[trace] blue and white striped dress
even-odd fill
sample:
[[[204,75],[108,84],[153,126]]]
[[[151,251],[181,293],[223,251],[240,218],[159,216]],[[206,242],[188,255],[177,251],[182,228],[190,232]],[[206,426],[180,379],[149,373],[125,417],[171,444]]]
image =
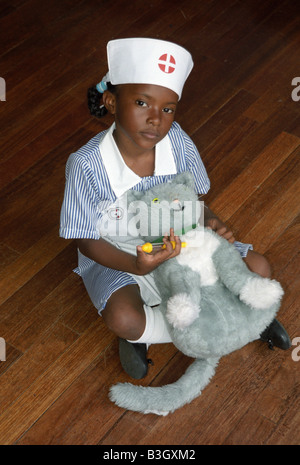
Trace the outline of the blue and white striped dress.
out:
[[[112,136],[114,124],[109,129],[98,134],[76,152],[70,155],[66,165],[66,181],[64,198],[61,211],[60,230],[60,236],[67,239],[74,238],[81,238],[100,239],[99,223],[109,209],[123,193],[130,189],[141,191],[172,179],[177,173],[188,171],[192,172],[195,180],[195,189],[197,193],[204,194],[208,192],[210,184],[206,171],[197,149],[190,138],[181,128],[178,123],[174,122],[168,134],[156,147],[156,158],[154,175],[141,178],[126,166],[119,152]],[[122,287],[131,284],[139,284],[142,296],[148,305],[157,305],[161,299],[154,288],[152,295],[142,293],[143,283],[143,277],[133,275],[105,267],[84,256],[78,250],[78,266],[75,270],[82,278],[88,293],[93,303],[100,313],[113,292]],[[236,246],[239,250],[242,256],[246,256],[251,245],[236,242]]]

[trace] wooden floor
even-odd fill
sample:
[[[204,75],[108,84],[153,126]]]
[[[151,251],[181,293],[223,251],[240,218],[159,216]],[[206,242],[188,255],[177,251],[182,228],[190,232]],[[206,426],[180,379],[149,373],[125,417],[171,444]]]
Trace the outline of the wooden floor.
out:
[[[0,2],[0,75],[6,80],[6,101],[0,101],[1,153],[0,183],[1,205],[0,215],[1,227],[0,337],[6,340],[6,361],[0,362],[0,444],[98,444],[103,445],[300,444],[300,350],[296,338],[300,338],[299,289],[300,100],[292,79],[300,75],[300,9],[297,0],[158,0],[144,1],[106,0],[13,0]],[[71,270],[77,264],[75,243],[58,238],[59,216],[64,187],[64,167],[69,154],[112,123],[109,116],[100,121],[91,117],[86,107],[86,89],[106,73],[105,45],[110,38],[148,36],[176,41],[191,51],[196,65],[186,86],[176,119],[193,139],[202,154],[212,185],[206,201],[233,229],[239,240],[252,242],[256,250],[266,255],[272,265],[274,277],[283,284],[285,295],[279,315],[295,344],[290,351],[270,350],[259,340],[220,360],[216,375],[198,399],[165,418],[124,411],[110,402],[107,395],[111,383],[129,380],[119,364],[116,337],[107,330],[89,300],[80,279]],[[146,378],[138,384],[157,386],[174,381],[192,361],[176,351],[172,344],[151,346],[149,353],[154,362]]]

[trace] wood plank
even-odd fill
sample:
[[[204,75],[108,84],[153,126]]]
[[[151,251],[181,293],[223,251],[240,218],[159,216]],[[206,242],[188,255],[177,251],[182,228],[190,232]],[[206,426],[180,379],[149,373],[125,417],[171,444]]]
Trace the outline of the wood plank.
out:
[[[44,157],[50,156],[45,147],[55,146],[63,143],[65,139],[69,138],[73,131],[69,129],[74,127],[74,132],[80,127],[87,123],[86,112],[86,104],[76,102],[72,97],[68,96],[68,98],[60,99],[57,105],[53,105],[54,112],[48,111],[38,117],[27,125],[23,124],[19,131],[17,139],[10,130],[10,135],[5,144],[3,141],[3,155],[0,166],[0,187],[2,188],[21,175],[27,170],[34,166],[34,164]],[[65,114],[64,106],[68,106],[68,115]],[[39,128],[38,134],[36,128],[37,124]]]
[[[193,137],[193,139],[197,147],[199,147],[200,153],[209,176],[213,170],[224,158],[229,157],[236,147],[238,147],[246,137],[251,135],[258,128],[258,124],[254,121],[241,115],[222,133],[218,135],[218,137],[207,142],[207,145],[202,143],[201,137],[198,136],[198,130]],[[216,186],[212,185],[212,189],[208,192],[208,197],[212,199],[215,197],[214,192]]]
[[[299,397],[300,380],[296,362],[289,358],[282,364],[282,369],[273,380],[271,387],[275,393],[285,400],[285,409],[277,423],[277,427],[273,429],[272,433],[266,442],[269,445],[298,445],[299,443],[300,432],[299,413],[300,402]]]
[[[16,292],[9,297],[1,306],[0,317],[0,334],[10,343],[9,335],[22,320],[26,322],[28,315],[33,311],[34,307],[42,301],[46,297],[68,276],[72,273],[72,262],[76,267],[76,253],[74,249],[74,244],[71,243],[59,254]]]
[[[70,328],[77,333],[81,334],[86,331],[93,322],[99,318],[97,310],[93,305],[83,285],[82,281],[77,278],[80,283],[80,289],[76,298],[76,302],[70,309],[66,309],[60,319],[66,326]]]
[[[17,444],[97,444],[103,440],[109,430],[121,421],[128,415],[124,410],[117,407],[108,399],[108,388],[112,383],[129,381],[129,377],[122,371],[117,353],[118,349],[116,337],[110,333],[103,334],[109,334],[109,344],[106,349],[72,385],[61,397],[37,422],[21,439]],[[168,359],[174,352],[173,346],[168,343],[164,354],[160,353],[158,347],[151,347],[149,354],[154,360],[155,365],[151,367],[146,378],[142,380],[130,380],[130,382],[146,385],[155,377],[160,370],[159,359]],[[49,423],[51,426],[51,434],[49,434]],[[82,392],[86,393],[82,397]],[[114,444],[116,439],[114,435]],[[110,343],[113,339],[113,344]]]
[[[286,7],[286,11],[280,6],[274,10],[273,14],[257,28],[255,27],[251,33],[244,40],[237,43],[230,49],[226,57],[232,68],[232,73],[230,79],[236,86],[244,88],[257,95],[261,95],[261,85],[265,90],[277,80],[279,74],[285,69],[282,65],[282,61],[285,61],[285,65],[297,71],[297,64],[287,51],[290,46],[297,50],[297,43],[299,39],[299,18],[297,6],[291,2],[287,2]],[[281,54],[281,68],[276,68],[271,60],[280,56]],[[248,82],[255,79],[257,77],[256,84],[252,88],[248,87]],[[287,24],[289,28],[287,33],[288,37],[288,46],[285,36]],[[269,27],[274,28],[273,33],[270,34]],[[299,59],[299,46],[296,54]],[[272,78],[268,79],[269,72],[271,72]],[[232,66],[233,63],[238,63],[237,67]],[[285,23],[284,19],[288,20]]]
[[[261,186],[257,187],[256,191],[251,195],[241,208],[240,208],[234,213],[230,219],[230,223],[236,232],[241,241],[243,240],[248,231],[255,227],[258,221],[262,220],[268,212],[271,207],[282,195],[282,186],[288,189],[293,185],[294,181],[297,181],[299,177],[299,158],[298,149],[296,149],[265,181]]]
[[[275,360],[274,354],[268,353],[268,360],[264,359],[263,370],[259,369],[258,357],[254,357],[247,360],[243,369],[235,372],[235,378],[229,386],[226,386],[226,392],[222,385],[219,391],[219,395],[206,411],[201,416],[201,422],[192,432],[191,430],[185,439],[184,444],[197,444],[200,436],[202,444],[222,444],[230,432],[241,419],[248,410],[250,405],[255,402],[259,392],[263,390],[273,372],[275,365],[278,370],[281,362],[277,359]]]
[[[186,131],[189,127],[189,134],[192,138],[194,133],[209,119],[211,115],[217,112],[221,108],[237,94],[237,88],[225,79],[221,87],[219,84],[219,80],[218,76],[222,76],[225,72],[223,63],[221,64],[207,57],[202,57],[197,60],[199,69],[195,69],[195,73],[192,74],[188,82],[189,86],[185,90],[185,102],[180,102],[180,113],[178,112],[177,120]],[[190,103],[197,100],[197,106]],[[205,68],[205,73],[201,73],[201,68]],[[201,113],[199,114],[198,108],[201,108]]]
[[[277,240],[272,245],[265,254],[265,256],[268,260],[271,265],[274,274],[277,275],[283,272],[285,268],[290,262],[298,253],[298,248],[294,246],[296,245],[300,236],[300,216],[298,216],[289,226],[286,230],[284,230]]]
[[[287,400],[282,398],[268,385],[263,391],[258,398],[255,403],[250,409],[255,411],[264,417],[273,422],[273,429],[272,433],[276,427],[276,425],[287,411],[289,403]],[[264,436],[264,442],[268,441],[268,437]],[[243,423],[242,421],[240,427],[243,427]],[[254,437],[256,436],[254,431],[253,436]],[[246,425],[246,421],[244,424]]]
[[[259,396],[224,442],[224,444],[269,444],[274,432],[278,429],[277,425],[282,423],[284,417],[287,415],[290,408],[290,399],[295,397],[295,392],[299,390],[300,379],[297,372],[296,364],[290,356],[284,359],[280,368],[270,382]],[[298,436],[296,432],[295,438]]]
[[[230,10],[224,12],[216,21],[216,23],[222,31],[222,34],[215,43],[210,43],[210,47],[208,53],[215,58],[219,60],[224,60],[224,56],[232,65],[234,61],[233,55],[236,55],[236,48],[239,52],[239,58],[244,51],[245,46],[253,46],[253,36],[257,35],[257,30],[263,29],[266,38],[267,34],[265,23],[270,21],[270,15],[272,17],[282,3],[280,0],[270,0],[262,3],[254,8],[248,3],[240,3],[234,4]],[[226,30],[223,25],[224,21],[226,24]],[[245,54],[243,58],[248,56]]]
[[[50,406],[65,390],[95,359],[105,348],[108,342],[107,330],[97,320],[94,324],[92,328],[81,336],[45,371],[41,375],[36,381],[31,384],[29,388],[22,393],[11,406],[6,409],[0,417],[0,438],[3,445],[13,444]]]
[[[0,377],[4,373],[9,370],[11,366],[18,358],[22,356],[22,352],[15,348],[6,341],[5,340],[6,354],[6,361],[2,363],[0,363]]]
[[[260,253],[264,253],[279,236],[281,231],[287,227],[296,217],[299,213],[299,205],[298,201],[300,193],[300,177],[289,190],[287,190],[270,209],[261,220],[257,221],[256,225],[247,233],[245,235],[243,239],[246,242],[257,243],[257,249]],[[268,231],[268,235],[264,234],[265,229]],[[257,238],[259,238],[259,243],[257,242]]]
[[[7,106],[5,106],[6,111],[0,114],[0,122],[6,125],[7,131],[3,138],[4,147],[16,147],[19,140],[20,130],[26,134],[26,142],[32,141],[32,137],[36,137],[36,129],[37,121],[44,120],[38,127],[47,127],[47,120],[50,127],[57,121],[55,116],[57,111],[58,117],[66,116],[66,110],[64,103],[71,98],[67,95],[71,86],[75,86],[82,79],[83,69],[89,74],[94,68],[94,62],[90,56],[85,56],[80,63],[66,65],[66,58],[62,59],[58,62],[48,64],[43,68],[39,69],[35,74],[30,75],[7,93]],[[26,86],[39,89],[29,94],[25,94],[21,91]],[[44,82],[51,79],[47,87],[37,87],[37,82]],[[9,150],[6,156],[4,151],[4,160],[12,154]],[[88,119],[88,111],[86,108],[86,116]],[[54,107],[49,111],[50,106]],[[58,109],[54,109],[57,104]],[[86,98],[84,94],[84,102]]]
[[[260,125],[243,138],[239,144],[229,153],[223,156],[219,162],[208,174],[210,178],[214,197],[220,194],[228,184],[246,168],[265,148],[271,141],[283,131],[288,132],[288,128],[295,116],[295,114],[288,109],[286,109],[279,114],[273,114],[264,124]]]
[[[300,255],[298,252],[285,268],[281,271],[276,274],[276,279],[281,283],[285,293],[283,299],[281,308],[278,314],[279,318],[291,326],[295,325],[299,325],[299,316],[297,312],[297,304],[299,300],[300,296],[300,278],[298,274],[300,263]]]
[[[1,388],[0,415],[24,392],[42,375],[44,371],[51,366],[78,337],[75,333],[60,323],[57,323],[46,330],[43,334],[43,339],[34,344],[20,357],[13,364],[1,377]],[[2,434],[0,425],[0,438]]]
[[[245,116],[258,122],[262,123],[268,119],[275,111],[280,111],[285,106],[289,105],[292,109],[296,111],[296,107],[291,100],[291,92],[292,88],[283,83],[277,81],[263,93],[244,113]]]
[[[300,433],[299,429],[300,419],[300,413],[298,398],[297,398],[290,403],[290,408],[281,423],[277,428],[275,432],[271,435],[266,445],[290,445],[299,445],[299,441]]]
[[[46,234],[56,225],[58,235],[58,224],[65,180],[65,164],[68,157],[77,142],[78,147],[89,139],[90,134],[87,129],[82,128],[58,149],[56,147],[46,158],[42,158],[34,167],[20,177],[11,185],[6,186],[1,192],[0,201],[4,204],[0,216],[3,226],[0,232],[0,239],[9,247],[23,253],[29,248],[38,240]]]
[[[107,396],[108,386],[115,377],[119,369],[119,361],[116,355],[117,349],[115,337],[113,342],[105,348],[105,352],[95,359],[87,368],[60,397],[54,404],[50,406],[47,410],[17,442],[18,445],[48,445],[97,444],[98,439],[117,422],[124,413],[113,406],[108,400]]]
[[[269,420],[262,415],[255,411],[249,409],[248,411],[237,424],[235,429],[227,437],[222,443],[222,445],[237,445],[235,444],[244,445],[263,445],[268,437],[269,437],[274,428],[274,424]]]
[[[297,117],[294,121],[289,128],[289,132],[295,135],[300,138],[300,117]]]
[[[33,277],[62,251],[63,251],[70,242],[58,237],[57,230],[57,226],[44,236],[23,254],[15,260],[11,260],[11,262],[0,271],[0,305],[19,289]]]
[[[248,75],[243,86],[244,88],[258,96],[264,95],[269,89],[279,90],[281,85],[282,96],[291,96],[292,87],[291,86],[291,82],[294,77],[298,75],[297,68],[297,63],[299,59],[299,15],[295,15],[295,12],[291,11],[292,20],[289,24],[292,30],[288,33],[289,38],[287,43],[283,33],[280,34],[277,40],[279,45],[278,49],[275,53],[271,53],[269,59],[264,61],[260,69],[255,73]],[[282,10],[280,14],[284,14]],[[292,103],[291,99],[288,100]]]
[[[284,161],[300,144],[300,140],[296,137],[285,133],[281,133],[265,147],[265,149],[236,177],[233,180],[211,204],[212,210],[222,211],[222,219],[226,221],[236,212],[238,203],[239,209],[249,197],[254,194],[257,189]]]
[[[58,321],[62,323],[76,334],[81,334],[98,318],[97,311],[92,306],[82,282],[80,278],[75,274],[71,274],[50,293],[27,313],[25,317],[19,317],[15,324],[6,329],[5,333],[7,340],[20,350],[25,351],[29,349],[32,345],[43,341],[45,332],[50,328]],[[66,312],[80,313],[82,308],[81,321],[81,333],[65,324],[64,316]],[[84,317],[87,312],[88,316]],[[91,315],[88,319],[89,314]]]
[[[204,146],[206,150],[212,144],[215,146],[216,141],[228,127],[232,125],[236,120],[253,102],[255,98],[254,96],[241,90],[222,106],[193,134],[193,139],[199,151],[201,152]]]
[[[4,267],[8,265],[19,257],[20,255],[18,252],[8,247],[4,244],[1,243],[0,246],[0,261],[3,267]]]

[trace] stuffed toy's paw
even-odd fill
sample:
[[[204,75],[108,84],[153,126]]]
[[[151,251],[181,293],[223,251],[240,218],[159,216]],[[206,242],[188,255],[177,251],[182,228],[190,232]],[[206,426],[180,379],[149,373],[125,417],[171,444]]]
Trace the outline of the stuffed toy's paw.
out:
[[[196,319],[200,311],[200,307],[195,303],[191,299],[188,294],[184,293],[180,293],[182,294],[177,294],[170,298],[167,303],[167,308],[166,317],[170,324],[174,327],[178,329],[183,329],[192,324]]]
[[[246,284],[242,288],[240,294],[240,299],[245,303],[251,307],[256,310],[262,309],[266,309],[275,304],[279,302],[283,294],[283,290],[281,286],[277,281],[259,277],[252,277],[247,280]]]

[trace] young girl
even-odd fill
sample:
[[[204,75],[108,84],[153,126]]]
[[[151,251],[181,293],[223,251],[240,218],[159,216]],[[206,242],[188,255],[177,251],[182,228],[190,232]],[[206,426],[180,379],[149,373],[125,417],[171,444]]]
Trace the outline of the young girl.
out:
[[[169,234],[164,237],[165,248],[151,254],[146,254],[139,245],[133,253],[122,250],[109,238],[123,215],[122,200],[129,189],[146,190],[157,184],[169,181],[178,173],[189,170],[193,173],[196,191],[200,196],[208,192],[210,183],[199,154],[192,141],[174,120],[175,114],[184,84],[193,66],[192,56],[185,49],[173,43],[154,39],[134,38],[109,41],[107,46],[108,64],[109,71],[96,88],[89,89],[89,106],[92,114],[100,117],[107,111],[114,115],[115,122],[109,129],[98,134],[83,147],[69,157],[66,168],[66,184],[61,216],[60,235],[65,238],[77,238],[79,263],[76,271],[82,278],[91,299],[107,325],[119,338],[119,350],[122,366],[129,375],[137,379],[145,376],[148,368],[147,348],[150,343],[171,342],[170,337],[161,314],[155,307],[160,304],[160,297],[150,273],[164,261],[177,256],[181,248],[180,240],[171,229]],[[205,225],[211,228],[236,246],[250,269],[268,278],[270,274],[270,268],[265,258],[252,250],[252,246],[235,241],[233,234],[220,219],[205,207]],[[283,348],[288,344],[288,337],[280,324],[275,320],[263,338]],[[119,239],[126,244],[126,236]],[[170,242],[175,241],[175,249]]]

